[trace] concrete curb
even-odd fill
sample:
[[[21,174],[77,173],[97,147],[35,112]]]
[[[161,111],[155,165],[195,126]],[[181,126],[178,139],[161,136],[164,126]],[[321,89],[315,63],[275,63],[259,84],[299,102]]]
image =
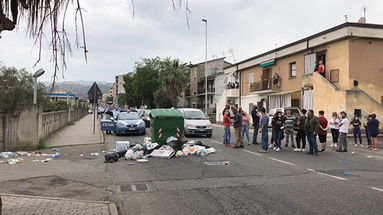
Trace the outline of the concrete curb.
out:
[[[9,197],[18,197],[22,198],[39,199],[54,200],[61,201],[78,202],[93,203],[100,204],[104,204],[108,205],[109,211],[111,215],[118,215],[118,211],[116,206],[114,203],[105,201],[87,200],[73,199],[54,197],[35,196],[20,195],[16,194],[8,194],[0,193],[0,196]]]

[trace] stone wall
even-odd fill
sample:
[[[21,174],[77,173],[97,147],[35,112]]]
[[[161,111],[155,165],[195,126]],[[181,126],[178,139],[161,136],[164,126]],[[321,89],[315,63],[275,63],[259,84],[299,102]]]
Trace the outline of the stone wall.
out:
[[[79,119],[86,114],[86,110],[76,110],[66,111],[62,111],[43,113],[42,108],[35,105],[26,105],[17,110],[15,114],[6,114],[0,115],[0,151],[10,151],[28,147],[36,147],[39,141],[47,137],[54,132],[68,124],[68,122]]]

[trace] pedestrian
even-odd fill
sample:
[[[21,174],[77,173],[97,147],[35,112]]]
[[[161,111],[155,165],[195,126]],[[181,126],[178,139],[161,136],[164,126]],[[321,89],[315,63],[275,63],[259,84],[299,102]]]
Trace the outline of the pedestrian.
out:
[[[354,146],[358,146],[357,141],[359,138],[360,146],[361,147],[363,147],[361,134],[361,130],[360,128],[362,124],[361,121],[360,121],[358,116],[354,116],[354,117],[350,124],[353,126],[354,145]]]
[[[234,127],[236,139],[236,143],[234,147],[232,148],[244,148],[243,143],[241,138],[242,122],[242,114],[236,109],[238,108],[233,108],[234,118]]]
[[[284,130],[286,138],[286,142],[285,147],[288,147],[289,141],[289,139],[291,139],[291,143],[293,148],[295,148],[294,139],[294,131],[295,117],[292,115],[290,110],[287,110],[284,124]]]
[[[379,122],[376,118],[376,115],[374,114],[372,114],[370,119],[367,124],[368,124],[369,134],[371,138],[372,142],[372,146],[369,150],[378,151],[377,144],[378,144],[377,139],[377,137],[379,133]]]
[[[307,118],[305,124],[305,129],[307,138],[309,145],[309,150],[310,150],[307,154],[318,156],[318,148],[316,140],[317,133],[319,128],[319,121],[317,117],[314,114],[313,110],[309,110],[307,116]]]
[[[331,126],[332,142],[331,147],[339,147],[337,146],[338,144],[339,132],[339,128],[340,120],[338,115],[337,112],[333,112],[332,114],[332,118],[329,123]]]
[[[335,151],[340,152],[347,152],[348,143],[347,142],[347,137],[349,124],[349,120],[347,118],[347,113],[343,111],[341,113],[341,120],[339,125],[340,127],[339,132],[339,141],[338,139],[339,146],[337,150]]]
[[[226,148],[231,146],[231,134],[230,127],[231,123],[230,118],[230,113],[227,109],[223,117],[224,127],[224,138],[223,142]]]
[[[327,131],[328,121],[324,116],[324,111],[322,110],[318,112],[319,116],[318,119],[319,123],[319,127],[318,134],[319,140],[321,144],[321,148],[320,152],[325,152],[327,139]]]
[[[295,151],[305,151],[306,143],[306,134],[305,130],[306,116],[307,111],[304,109],[301,110],[302,114],[298,119],[297,123],[298,129],[296,138],[297,148],[293,150]],[[302,146],[300,143],[302,140]]]
[[[222,112],[222,116],[224,116],[226,111],[230,111],[230,105],[228,104],[226,104],[224,110]],[[230,115],[229,116],[230,118]]]
[[[365,132],[368,145],[365,147],[367,148],[369,147],[370,149],[372,145],[371,138],[369,132],[369,131],[367,123],[363,123],[364,129],[365,127]],[[370,113],[367,118],[367,122],[372,119],[372,115]]]
[[[254,132],[252,142],[253,144],[257,144],[258,145],[259,143],[257,141],[258,132],[259,128],[260,116],[258,112],[257,111],[257,105],[255,104],[254,103],[253,108],[251,112],[253,123]]]
[[[267,113],[266,115],[266,110],[263,106],[260,110],[261,113],[259,125],[259,132],[261,135],[261,148],[260,152],[267,152],[268,148],[268,131],[269,117]]]
[[[249,118],[248,114],[244,111],[242,109],[242,132],[241,130],[242,136],[242,143],[245,136],[247,139],[247,144],[250,145],[249,132]]]
[[[324,77],[326,77],[325,70],[325,66],[323,65],[323,61],[321,60],[320,59],[318,69],[318,73]]]
[[[281,150],[281,141],[283,134],[283,128],[285,119],[283,115],[282,111],[278,110],[274,115],[272,121],[272,125],[274,129],[274,140],[276,145],[274,149],[274,150],[278,152]]]

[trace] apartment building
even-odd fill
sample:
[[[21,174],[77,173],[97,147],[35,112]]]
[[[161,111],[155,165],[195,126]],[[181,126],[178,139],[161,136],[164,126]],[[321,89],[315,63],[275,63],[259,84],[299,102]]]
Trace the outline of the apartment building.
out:
[[[241,83],[239,92],[233,96],[239,96],[231,98],[226,94],[226,98],[221,98],[216,108],[222,110],[226,101],[227,104],[232,99],[246,111],[250,112],[253,104],[264,107],[268,110],[273,108],[294,106],[299,108],[312,109],[316,112],[324,109],[326,116],[330,116],[332,112],[346,111],[350,117],[357,115],[364,117],[371,113],[376,113],[379,119],[383,120],[383,38],[383,25],[360,23],[345,23],[295,42],[234,64],[225,69],[225,73],[228,78],[232,74],[236,74]],[[316,64],[320,60],[324,62],[326,76],[324,77],[315,72]],[[221,117],[218,111],[217,118]]]
[[[179,102],[179,106],[184,105],[183,107],[198,108],[205,112],[205,97],[206,93],[205,88],[205,62],[195,64],[191,64],[190,67],[189,78],[185,92],[183,93]],[[231,64],[223,60],[225,59],[223,58],[207,61],[207,84],[208,106],[207,112],[212,121],[215,121],[216,115],[216,104],[219,100],[225,88],[226,84],[226,79],[224,75],[224,68]]]

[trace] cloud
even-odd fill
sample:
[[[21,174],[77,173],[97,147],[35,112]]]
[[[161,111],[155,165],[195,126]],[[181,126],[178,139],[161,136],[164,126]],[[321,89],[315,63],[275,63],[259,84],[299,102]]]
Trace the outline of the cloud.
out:
[[[104,1],[82,0],[82,5],[87,11],[84,15],[86,27],[87,43],[89,51],[88,63],[85,62],[82,50],[74,49],[73,55],[68,57],[68,67],[64,74],[65,80],[89,80],[113,82],[116,75],[134,70],[134,63],[142,58],[155,57],[165,57],[169,56],[179,58],[184,62],[198,63],[204,60],[205,38],[205,26],[201,19],[208,18],[208,57],[220,57],[231,48],[237,61],[245,59],[269,50],[276,46],[281,46],[286,44],[329,28],[344,22],[347,13],[349,21],[356,21],[363,15],[362,6],[366,5],[368,10],[367,21],[375,23],[382,23],[381,10],[383,2],[378,0],[341,0],[335,1],[325,0],[321,1],[307,0],[274,1],[266,0],[189,0],[189,6],[192,12],[189,16],[190,29],[187,26],[184,8],[174,11],[170,0],[155,1],[151,0],[134,1],[135,16],[132,12],[132,6],[128,0],[112,0]],[[42,62],[36,68],[32,68],[38,57],[36,48],[32,49],[33,40],[27,39],[21,25],[20,30],[12,32],[3,32],[0,41],[0,61],[9,66],[15,66],[19,68],[26,68],[32,72],[42,66],[47,72],[40,80],[50,81],[53,74],[53,66],[50,62],[50,55],[49,50],[44,50]],[[75,30],[69,27],[74,25],[74,14],[73,9],[68,15],[67,25],[68,32],[73,44],[75,40]],[[232,62],[232,57],[227,59]]]

